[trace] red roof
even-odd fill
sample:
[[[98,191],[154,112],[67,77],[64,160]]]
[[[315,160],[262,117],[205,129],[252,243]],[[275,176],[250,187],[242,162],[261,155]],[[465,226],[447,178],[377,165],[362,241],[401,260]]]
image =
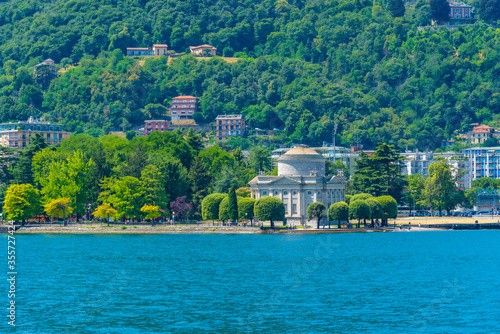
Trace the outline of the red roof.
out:
[[[168,45],[166,44],[153,44],[153,47],[168,47]]]
[[[145,50],[146,51],[150,49],[146,48],[127,48],[127,50]]]
[[[196,99],[196,97],[190,96],[180,96],[172,98],[175,100],[176,99]]]

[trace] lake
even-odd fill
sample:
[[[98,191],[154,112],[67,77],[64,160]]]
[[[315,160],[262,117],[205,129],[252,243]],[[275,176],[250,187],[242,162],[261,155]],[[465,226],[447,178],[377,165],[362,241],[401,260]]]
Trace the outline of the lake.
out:
[[[427,232],[267,235],[16,235],[17,272],[16,292],[17,318],[15,331],[7,324],[8,318],[4,317],[0,332],[33,333],[361,333],[500,333],[500,231],[437,231]],[[4,306],[8,307],[7,293],[3,293]],[[2,279],[3,291],[8,291],[8,284]],[[7,237],[3,234],[2,240],[6,252]]]

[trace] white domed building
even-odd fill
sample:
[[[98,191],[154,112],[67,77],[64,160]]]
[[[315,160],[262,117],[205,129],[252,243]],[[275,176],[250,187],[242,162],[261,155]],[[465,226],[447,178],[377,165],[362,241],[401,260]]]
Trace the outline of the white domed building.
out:
[[[331,204],[345,200],[345,179],[343,175],[331,176],[325,175],[325,158],[314,150],[304,145],[300,145],[293,148],[283,155],[278,160],[278,175],[260,175],[256,177],[249,182],[251,189],[251,196],[256,199],[266,196],[273,196],[281,199],[285,206],[285,216],[288,223],[315,226],[313,221],[308,222],[307,215],[307,207],[314,202],[322,202],[327,209]]]

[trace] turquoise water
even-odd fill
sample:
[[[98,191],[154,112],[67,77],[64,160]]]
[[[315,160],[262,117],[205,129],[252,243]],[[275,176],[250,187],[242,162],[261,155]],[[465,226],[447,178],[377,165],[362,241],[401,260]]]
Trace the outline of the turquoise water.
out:
[[[449,231],[445,232],[290,235],[16,235],[18,273],[16,290],[17,324],[15,331],[9,327],[5,316],[0,328],[1,333],[257,333],[500,333],[500,231]],[[4,280],[3,291],[9,290]],[[3,305],[8,305],[5,292]],[[6,235],[1,240],[7,245]]]

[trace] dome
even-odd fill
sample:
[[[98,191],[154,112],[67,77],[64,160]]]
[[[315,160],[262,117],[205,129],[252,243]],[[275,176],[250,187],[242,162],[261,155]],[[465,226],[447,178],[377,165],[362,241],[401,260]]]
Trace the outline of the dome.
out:
[[[279,158],[278,161],[288,160],[289,161],[293,161],[316,160],[320,160],[325,161],[325,158],[320,154],[314,150],[308,147],[304,146],[295,146]]]
[[[314,150],[305,146],[296,146],[288,151],[278,159],[278,176],[325,176],[325,158]]]

